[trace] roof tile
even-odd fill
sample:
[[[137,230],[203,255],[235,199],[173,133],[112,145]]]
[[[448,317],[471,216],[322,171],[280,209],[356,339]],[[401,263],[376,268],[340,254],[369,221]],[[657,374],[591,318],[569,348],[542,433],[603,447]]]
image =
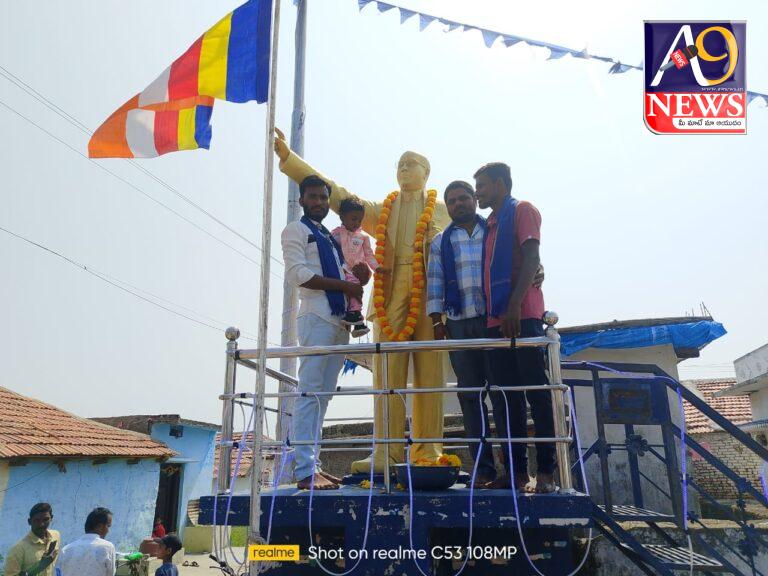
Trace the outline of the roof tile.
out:
[[[735,379],[731,378],[688,380],[682,383],[699,394],[705,402],[733,423],[737,425],[752,421],[752,411],[749,396],[733,396],[715,397],[715,393],[735,385]],[[686,421],[686,431],[693,434],[711,432],[719,429],[708,418],[687,402],[683,402]]]
[[[0,458],[23,457],[74,457],[167,458],[176,454],[166,446],[145,435],[119,429],[82,418],[40,401],[20,395],[6,388],[0,387]]]

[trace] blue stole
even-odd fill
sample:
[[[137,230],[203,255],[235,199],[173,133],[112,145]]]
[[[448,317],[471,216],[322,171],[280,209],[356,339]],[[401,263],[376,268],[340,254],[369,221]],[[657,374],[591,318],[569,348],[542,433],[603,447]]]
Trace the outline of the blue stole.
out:
[[[455,223],[451,223],[444,231],[441,240],[441,262],[443,271],[444,283],[444,310],[451,315],[457,316],[461,314],[463,310],[463,306],[457,276],[455,260],[455,255],[452,243],[450,239],[454,229],[456,229]],[[478,215],[476,217],[476,223],[485,229],[485,219]]]
[[[341,279],[341,277],[334,253],[334,249],[338,256],[339,262],[343,264],[343,254],[341,248],[336,239],[321,226],[322,232],[311,219],[305,215],[299,220],[310,229],[317,245],[323,276],[328,278]],[[340,316],[344,314],[346,309],[346,303],[345,298],[342,292],[337,290],[325,290],[326,296],[331,309],[332,316]]]
[[[515,219],[517,200],[507,196],[497,216],[497,227],[492,260],[490,267],[490,317],[502,317],[506,312],[512,289],[512,269],[514,252],[516,248],[515,225]],[[484,241],[483,248],[483,271],[485,266],[486,254]],[[483,272],[483,292],[486,293],[485,280],[485,273]]]

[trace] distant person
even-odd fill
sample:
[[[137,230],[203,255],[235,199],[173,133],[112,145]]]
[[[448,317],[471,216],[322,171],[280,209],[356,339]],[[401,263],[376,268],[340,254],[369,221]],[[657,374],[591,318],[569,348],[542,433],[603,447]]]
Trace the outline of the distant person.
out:
[[[47,503],[37,503],[30,509],[28,521],[30,532],[20,540],[9,550],[5,563],[5,576],[36,575],[45,576],[54,576],[54,563],[58,554],[61,540],[60,535],[56,530],[49,529],[53,516],[52,507]]]
[[[330,232],[341,247],[344,261],[343,268],[346,280],[353,283],[361,284],[353,270],[357,265],[368,266],[373,272],[380,268],[371,246],[371,239],[369,235],[361,230],[361,225],[366,212],[364,206],[358,199],[348,198],[341,201],[339,207],[339,213],[342,224]],[[362,300],[354,297],[349,297],[346,313],[343,318],[343,322],[352,327],[351,335],[356,338],[366,334],[371,330],[366,326],[362,311]]]
[[[155,572],[155,576],[179,576],[178,567],[172,563],[173,556],[182,548],[182,543],[178,536],[174,535],[166,535],[158,541],[159,549],[156,556],[164,562]]]
[[[163,524],[163,520],[160,516],[155,519],[152,535],[153,538],[162,538],[166,536],[166,530]]]
[[[64,547],[59,564],[62,576],[114,576],[116,569],[116,558],[114,544],[105,540],[112,523],[112,512],[104,507],[98,507],[89,513],[85,522],[85,535]]]

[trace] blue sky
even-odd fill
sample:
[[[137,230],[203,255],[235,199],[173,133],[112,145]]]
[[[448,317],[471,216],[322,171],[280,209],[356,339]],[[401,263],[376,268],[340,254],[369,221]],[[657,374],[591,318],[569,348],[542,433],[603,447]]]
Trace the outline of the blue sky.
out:
[[[609,77],[607,64],[566,58],[547,62],[547,51],[523,46],[486,48],[478,33],[445,33],[437,23],[421,33],[415,19],[401,26],[396,11],[381,15],[372,5],[359,13],[356,0],[310,0],[307,70],[306,159],[360,195],[381,199],[395,187],[395,161],[406,148],[420,151],[432,160],[431,186],[441,191],[451,179],[470,179],[477,166],[498,159],[512,165],[515,195],[534,202],[543,213],[542,254],[547,272],[545,299],[564,325],[683,315],[703,302],[730,333],[681,367],[683,377],[728,376],[734,359],[765,343],[767,315],[765,153],[768,136],[768,109],[759,101],[748,108],[748,136],[655,137],[642,121],[642,75],[636,72]],[[118,159],[98,162],[135,187],[126,185],[0,105],[2,174],[0,225],[52,248],[87,266],[146,291],[145,297],[214,326],[233,324],[252,334],[256,333],[260,252],[206,217],[147,176]],[[5,350],[1,384],[89,417],[144,412],[179,412],[192,419],[219,420],[223,364],[223,334],[152,306],[38,249],[0,233],[0,256],[6,280],[0,284],[0,346]],[[115,2],[72,0],[66,4],[30,0],[4,4],[0,32],[0,64],[92,129],[158,75],[191,41],[239,2],[186,0]],[[449,18],[639,63],[643,53],[643,19],[746,19],[748,87],[768,93],[768,9],[756,2],[711,2],[567,2],[529,3],[410,0],[403,5]],[[173,154],[141,165],[257,244],[261,243],[265,107],[217,103],[212,150]],[[78,150],[85,151],[88,137],[0,76],[0,100]],[[284,0],[278,87],[278,125],[289,131],[291,113],[294,6]],[[283,271],[275,262],[269,312],[271,342],[279,341]],[[286,178],[276,178],[273,253],[279,259],[278,234],[285,222]],[[345,416],[357,401],[336,400],[328,414]],[[162,202],[208,234],[146,197]],[[243,373],[241,385],[250,387],[251,376]]]

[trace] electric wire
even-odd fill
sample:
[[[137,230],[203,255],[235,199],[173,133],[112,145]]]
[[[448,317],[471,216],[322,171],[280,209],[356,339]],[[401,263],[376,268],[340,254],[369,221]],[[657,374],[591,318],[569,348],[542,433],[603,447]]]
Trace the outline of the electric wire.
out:
[[[156,204],[162,207],[190,225],[202,232],[217,242],[235,252],[245,259],[260,267],[260,262],[252,258],[247,254],[234,246],[223,240],[174,209],[146,192],[142,189],[123,177],[99,163],[94,161],[85,154],[64,140],[60,138],[27,116],[23,114],[2,100],[0,100],[0,104],[9,111],[33,126],[51,138],[86,160],[90,163],[142,195]],[[273,272],[269,272],[282,281],[283,277]]]
[[[31,97],[87,135],[92,135],[93,131],[77,118],[60,107],[40,92],[0,64],[0,75],[26,93]],[[260,246],[201,206],[182,193],[177,189],[133,159],[123,159],[129,164],[149,177],[188,204],[211,219],[231,233],[261,252],[264,250]],[[285,265],[282,261],[270,254],[271,259],[280,265]]]
[[[49,465],[42,470],[34,474],[20,482],[12,486],[7,487],[1,490],[0,489],[0,493],[5,493],[11,490],[23,485],[46,472],[55,465],[55,462],[51,462]]]
[[[316,563],[324,572],[330,576],[346,576],[353,572],[358,566],[364,557],[362,550],[366,550],[370,524],[371,514],[371,509],[374,485],[374,471],[375,459],[372,453],[370,466],[368,498],[366,514],[365,529],[362,542],[362,548],[357,560],[351,568],[342,572],[335,572],[328,569],[323,565],[319,558],[316,559]],[[313,452],[313,458],[316,459],[319,452],[319,442],[322,426],[319,416],[322,412],[320,399],[317,394],[307,392],[306,395],[314,397],[318,410],[318,425],[315,434],[315,438]],[[314,487],[316,472],[313,470],[310,481],[308,523],[310,546],[313,542],[313,534],[312,525],[313,509]],[[372,433],[372,449],[375,453],[376,443],[376,423],[374,422]],[[376,402],[379,398],[374,398],[374,409]]]
[[[469,524],[467,550],[462,565],[453,576],[460,576],[467,565],[472,547],[474,523],[474,495],[476,476],[485,442],[486,432],[486,422],[482,413],[483,395],[482,391],[478,393],[481,405],[481,440],[473,466],[469,488]],[[415,514],[413,487],[411,473],[410,444],[405,445],[405,458],[408,483],[410,512],[409,517],[409,543],[414,563],[422,576],[428,576],[422,569],[418,562],[418,558],[413,543],[413,521]],[[399,390],[395,392],[402,400],[407,415],[407,403],[404,396]],[[412,428],[412,418],[408,415],[409,431],[409,439]]]
[[[10,230],[0,225],[0,231],[18,239],[59,258],[112,286],[141,300],[165,311],[204,327],[216,330],[219,334],[223,330],[222,326],[227,326],[228,324],[220,320],[215,319],[196,312],[189,308],[153,294],[124,281],[110,276],[77,261],[59,252]],[[221,325],[216,326],[208,322],[203,321],[173,309],[142,295],[139,291],[172,305],[186,310],[200,317]],[[240,336],[246,340],[257,341],[255,335],[247,336]],[[241,334],[249,334],[247,331]]]

